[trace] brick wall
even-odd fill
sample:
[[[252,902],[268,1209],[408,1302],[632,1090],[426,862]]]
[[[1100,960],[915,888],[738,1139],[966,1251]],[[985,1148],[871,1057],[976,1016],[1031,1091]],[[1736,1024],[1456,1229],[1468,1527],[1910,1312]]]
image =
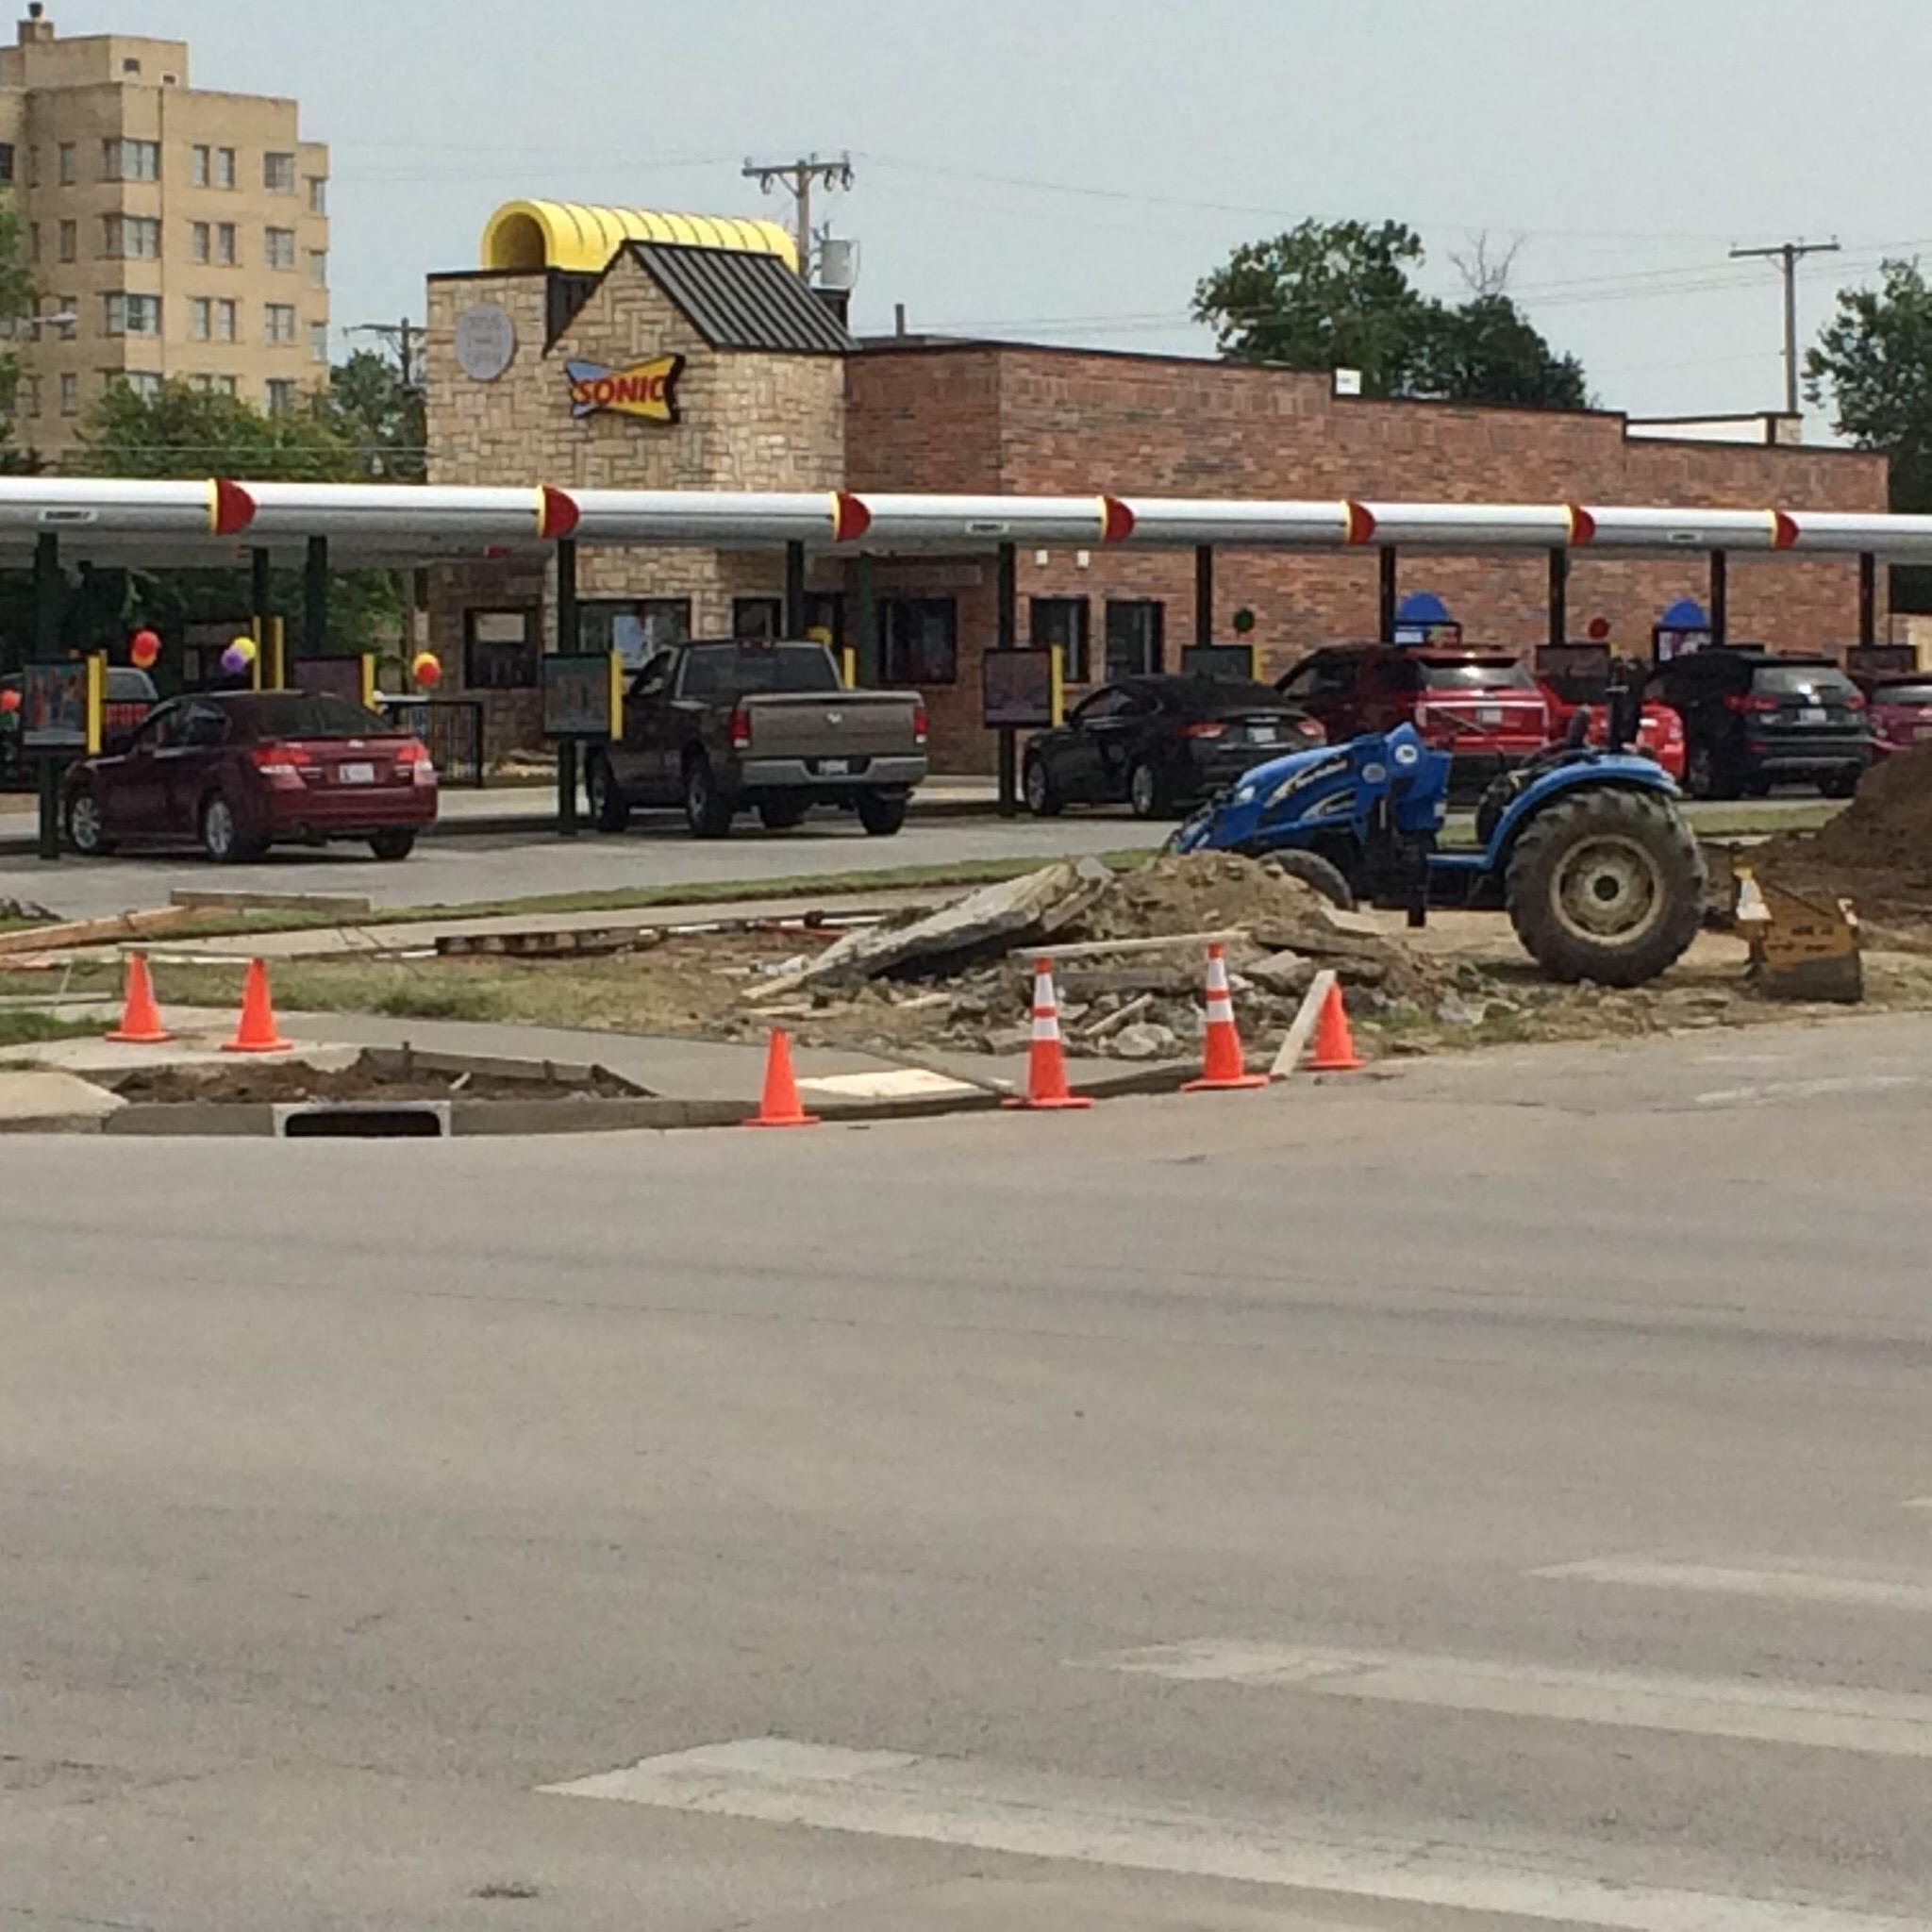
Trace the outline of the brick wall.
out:
[[[848,363],[851,488],[1027,493],[1553,502],[1883,509],[1888,497],[1884,459],[1843,451],[1625,440],[1622,417],[1334,398],[1326,376],[1235,365],[1018,347],[882,343]],[[1225,641],[1237,608],[1253,609],[1266,675],[1274,677],[1315,645],[1377,634],[1377,555],[1226,551],[1217,554],[1216,634]],[[1022,642],[1033,595],[1089,597],[1094,673],[1104,675],[1106,601],[1152,597],[1164,603],[1168,666],[1194,638],[1194,578],[1191,554],[1106,551],[1024,551],[1018,559]],[[1794,650],[1847,642],[1857,635],[1857,561],[1737,557],[1729,560],[1730,635]],[[1437,591],[1474,641],[1525,650],[1546,641],[1547,573],[1543,558],[1461,558],[1409,554],[1402,559],[1403,587]],[[1708,597],[1705,555],[1642,558],[1574,553],[1568,599],[1573,634],[1604,616],[1618,645],[1641,655],[1659,611],[1678,596]],[[994,640],[993,559],[985,558],[985,591],[958,594],[961,648],[958,683],[930,691],[936,760],[949,770],[991,770],[994,741],[978,728],[979,655]],[[907,594],[920,591],[917,565],[900,564],[895,577]]]

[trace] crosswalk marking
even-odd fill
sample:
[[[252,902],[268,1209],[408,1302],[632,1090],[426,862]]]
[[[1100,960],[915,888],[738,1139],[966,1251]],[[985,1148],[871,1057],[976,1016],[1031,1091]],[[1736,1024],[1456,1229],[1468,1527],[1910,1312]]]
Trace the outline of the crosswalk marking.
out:
[[[764,1737],[703,1747],[544,1789],[550,1794],[1124,1869],[1158,1872],[1627,1932],[1932,1932],[1932,1920],[1867,1914],[1793,1899],[1754,1898],[1620,1882],[1552,1857],[1442,1840],[1343,1834],[1317,1821],[1260,1816],[1242,1820],[1174,1806],[1113,1784],[886,1751],[856,1751]]]
[[[1266,1643],[1205,1641],[1116,1653],[1091,1660],[1090,1667],[1176,1680],[1283,1688],[1324,1696],[1731,1738],[1899,1757],[1932,1757],[1932,1696],[1782,1683],[1562,1668],[1411,1654],[1332,1650]]]
[[[1640,1558],[1589,1559],[1530,1572],[1538,1579],[1582,1581],[1919,1611],[1932,1611],[1932,1576],[1908,1572],[1884,1575],[1819,1567],[1801,1569],[1758,1569]]]

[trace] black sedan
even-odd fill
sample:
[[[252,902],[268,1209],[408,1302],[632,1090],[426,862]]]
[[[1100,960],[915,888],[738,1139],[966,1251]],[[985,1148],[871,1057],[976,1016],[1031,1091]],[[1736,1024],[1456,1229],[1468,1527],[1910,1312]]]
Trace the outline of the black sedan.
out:
[[[1324,743],[1323,728],[1275,691],[1259,683],[1168,675],[1127,677],[1095,691],[1074,709],[1061,727],[1033,737],[1026,749],[1023,786],[1028,808],[1036,815],[1050,816],[1074,803],[1128,803],[1137,817],[1148,819],[1179,814],[1234,782],[1247,771],[1278,756]]]

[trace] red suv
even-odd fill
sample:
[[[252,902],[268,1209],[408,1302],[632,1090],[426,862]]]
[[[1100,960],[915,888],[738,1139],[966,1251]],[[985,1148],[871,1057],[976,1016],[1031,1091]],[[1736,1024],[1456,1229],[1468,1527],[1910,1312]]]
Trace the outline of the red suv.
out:
[[[1548,697],[1524,663],[1505,653],[1439,647],[1360,644],[1318,649],[1279,682],[1276,689],[1324,725],[1331,742],[1411,723],[1428,744],[1452,754],[1452,785],[1458,791],[1474,790],[1545,749],[1554,736]]]

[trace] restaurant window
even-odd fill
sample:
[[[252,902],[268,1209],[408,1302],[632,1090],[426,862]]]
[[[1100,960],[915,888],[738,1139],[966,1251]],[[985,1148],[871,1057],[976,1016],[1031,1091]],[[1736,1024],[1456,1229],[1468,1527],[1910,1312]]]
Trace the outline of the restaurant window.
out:
[[[692,605],[691,598],[589,599],[580,605],[580,649],[587,653],[617,652],[627,669],[639,669],[652,654],[688,641],[691,635]]]
[[[783,599],[767,596],[735,597],[732,608],[732,634],[734,639],[776,640],[784,634]]]
[[[1091,608],[1088,598],[1035,597],[1030,602],[1030,641],[1035,649],[1060,647],[1064,680],[1070,684],[1085,684],[1091,681],[1090,649]]]
[[[1163,669],[1164,642],[1164,604],[1152,600],[1108,602],[1106,616],[1107,677],[1111,680],[1128,676],[1157,674]]]
[[[892,598],[881,599],[880,615],[884,653],[883,672],[886,682],[916,686],[949,685],[958,682],[958,637],[957,600],[953,598]]]
[[[536,613],[529,609],[471,609],[465,613],[465,683],[470,690],[493,691],[534,688],[538,682],[539,661]]]

